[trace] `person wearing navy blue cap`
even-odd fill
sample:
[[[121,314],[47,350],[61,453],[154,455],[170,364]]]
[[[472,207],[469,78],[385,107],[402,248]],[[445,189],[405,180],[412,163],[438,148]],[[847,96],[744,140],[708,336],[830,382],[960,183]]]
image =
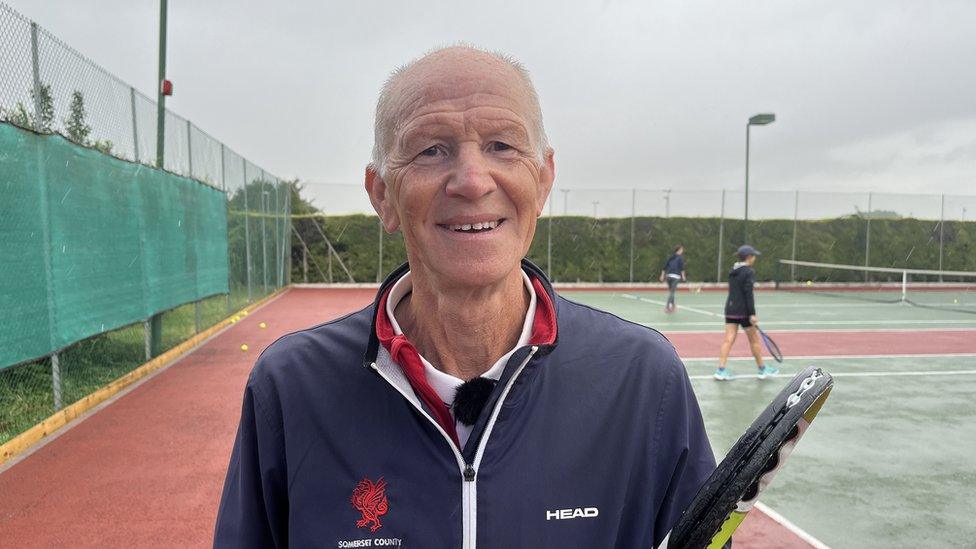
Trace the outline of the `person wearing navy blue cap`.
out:
[[[720,382],[733,379],[731,371],[726,365],[730,351],[736,339],[739,326],[743,328],[749,341],[750,348],[758,366],[758,374],[759,380],[778,373],[778,368],[764,365],[761,345],[757,327],[759,323],[755,308],[754,297],[755,272],[752,266],[761,253],[755,248],[749,245],[743,245],[737,249],[738,260],[733,266],[729,274],[728,295],[725,306],[725,333],[720,352],[719,365],[713,377]]]

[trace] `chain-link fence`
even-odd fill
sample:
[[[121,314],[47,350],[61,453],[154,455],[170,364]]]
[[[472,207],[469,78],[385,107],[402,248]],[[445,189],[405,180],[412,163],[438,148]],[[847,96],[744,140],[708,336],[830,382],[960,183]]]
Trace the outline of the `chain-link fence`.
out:
[[[193,246],[198,229],[214,222],[210,214],[205,220],[193,197],[205,195],[184,184],[173,196],[172,207],[155,204],[156,195],[134,190],[131,166],[157,167],[157,103],[67,45],[41,27],[0,2],[0,130],[6,125],[8,139],[32,139],[38,143],[67,139],[70,143],[116,157],[112,159],[79,150],[58,173],[77,179],[57,189],[60,194],[27,201],[28,194],[50,191],[54,171],[51,158],[26,158],[0,150],[0,253],[0,306],[18,296],[32,312],[45,311],[50,317],[66,295],[57,286],[70,288],[74,276],[110,290],[111,281],[101,280],[98,262],[70,264],[52,277],[58,255],[73,252],[51,227],[59,221],[65,235],[80,235],[99,227],[107,232],[114,221],[104,216],[137,204],[156,207],[160,215],[132,222],[133,231],[118,230],[113,237],[87,243],[75,237],[78,256],[97,252],[129,269],[156,269],[170,295],[190,295],[185,280],[170,274],[173,269],[197,273],[208,252]],[[144,362],[148,355],[169,349],[230,314],[288,284],[289,275],[291,185],[260,168],[185,119],[167,109],[164,130],[164,161],[159,184],[172,182],[175,175],[204,184],[225,197],[226,225],[226,250],[226,283],[218,294],[201,295],[163,310],[153,311],[134,325],[108,326],[66,346],[50,345],[54,352],[14,364],[0,363],[0,443]],[[30,285],[11,260],[18,249],[35,246],[48,289],[28,298],[22,289]],[[155,265],[145,242],[157,243],[157,226],[163,226],[172,243],[197,251],[184,253],[160,240]],[[102,308],[91,292],[82,292],[81,301],[70,304],[82,311]],[[49,325],[25,323],[24,330],[65,331],[55,320]],[[99,167],[97,182],[81,167],[86,161]],[[120,261],[127,250],[142,250],[142,258]],[[12,209],[28,204],[46,205],[14,215]],[[38,218],[38,231],[14,220]],[[96,187],[102,190],[117,189],[94,201]],[[67,211],[79,219],[50,219]],[[39,172],[24,168],[33,161]]]
[[[745,196],[743,191],[668,189],[555,188],[541,217],[529,256],[560,282],[655,282],[667,257],[679,243],[685,247],[689,277],[701,282],[725,281],[737,247],[746,241],[765,253],[757,268],[759,278],[773,280],[778,258],[884,267],[976,271],[976,195],[909,194],[808,191],[751,191],[749,198],[749,223],[745,223]],[[309,191],[317,197],[324,215],[316,218],[325,235],[311,229],[311,219],[296,220],[296,228],[304,235],[292,265],[294,279],[315,282],[345,280],[327,267],[333,259],[323,239],[327,235],[338,258],[342,259],[356,281],[374,281],[406,257],[400,235],[383,235],[360,185],[308,184]]]

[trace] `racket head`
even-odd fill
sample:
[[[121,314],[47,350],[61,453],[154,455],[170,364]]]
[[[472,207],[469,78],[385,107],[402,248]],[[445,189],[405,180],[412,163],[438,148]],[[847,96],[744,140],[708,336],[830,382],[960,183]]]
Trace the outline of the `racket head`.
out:
[[[741,437],[707,480],[691,503],[685,510],[660,547],[685,549],[720,548],[727,542],[790,455],[828,397],[833,385],[832,376],[816,367],[808,367],[794,377],[757,418]]]
[[[765,347],[772,357],[779,363],[783,363],[783,356],[778,345],[770,336],[760,328],[757,327],[763,341]]]

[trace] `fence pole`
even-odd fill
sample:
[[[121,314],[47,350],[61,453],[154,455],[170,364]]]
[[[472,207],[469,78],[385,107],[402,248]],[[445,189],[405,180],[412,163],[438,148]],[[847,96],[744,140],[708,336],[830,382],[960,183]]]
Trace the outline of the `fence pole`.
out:
[[[716,282],[721,282],[722,278],[722,256],[724,233],[725,203],[726,192],[723,188],[721,195],[720,223],[719,226],[718,249],[717,256],[717,271]]]
[[[939,225],[940,229],[939,238],[939,268],[940,272],[939,277],[939,282],[943,282],[943,275],[941,271],[943,270],[943,256],[944,236],[945,214],[945,194],[941,194],[941,198],[940,221]]]
[[[225,149],[225,145],[220,141],[220,153],[221,173],[220,178],[222,191],[225,193],[225,200],[227,199],[226,178]],[[226,295],[226,309],[228,316],[232,311],[232,300],[231,298],[232,286],[233,277],[232,279],[231,268],[228,271],[228,291]],[[231,214],[228,210],[228,221]]]
[[[634,280],[634,264],[635,234],[636,203],[636,189],[632,189],[632,210],[630,232],[630,247],[629,270],[629,280],[632,284]]]
[[[32,65],[33,87],[34,121],[34,131],[42,132],[46,130],[43,123],[42,103],[42,88],[39,71],[38,30],[37,24],[32,21],[30,25]]]
[[[55,412],[61,410],[62,406],[62,391],[60,365],[58,352],[51,355],[52,377],[52,388],[54,403]]]
[[[160,0],[160,14],[158,58],[157,103],[157,136],[156,159],[156,167],[164,170],[165,132],[165,96],[163,92],[163,82],[165,78],[166,68],[166,43],[167,21],[167,0]]]
[[[252,300],[251,269],[250,247],[249,226],[248,188],[246,167],[247,161],[242,156],[242,173],[243,181],[244,201],[245,239],[246,251],[245,249],[246,269],[247,301],[249,304]]]
[[[188,177],[193,178],[194,176],[193,169],[192,146],[191,128],[191,124],[190,120],[186,120],[187,142],[187,148],[188,168],[187,172]]]
[[[552,204],[553,198],[550,191],[548,209],[547,254],[547,263],[546,272],[551,281],[553,277],[551,264],[552,246]]]
[[[134,159],[137,163],[140,162],[140,156],[138,134],[136,102],[135,92],[134,88],[130,86],[130,100],[132,116],[133,143],[134,149]]]
[[[794,219],[792,241],[791,261],[795,261],[796,259],[797,227],[798,227],[798,211],[799,191],[795,191],[794,210]],[[790,268],[791,270],[791,281],[796,281],[795,270],[795,264],[791,264]]]
[[[261,229],[262,233],[261,237],[262,249],[262,268],[263,290],[264,294],[268,293],[267,287],[268,283],[267,276],[267,258],[266,235],[266,220],[267,210],[265,184],[265,172],[261,168],[261,193],[260,197],[261,201]]]
[[[872,211],[872,193],[868,192],[868,207],[866,225],[865,254],[865,267],[869,267],[870,249],[870,234]],[[865,271],[865,282],[869,281],[869,271]]]
[[[378,217],[378,266],[376,278],[376,282],[378,283],[382,281],[383,267],[383,239],[384,229],[382,219]]]

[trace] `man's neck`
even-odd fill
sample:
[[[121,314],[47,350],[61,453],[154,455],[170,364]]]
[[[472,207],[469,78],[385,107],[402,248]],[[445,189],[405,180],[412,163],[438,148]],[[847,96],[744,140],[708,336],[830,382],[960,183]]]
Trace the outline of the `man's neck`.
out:
[[[440,371],[467,381],[482,374],[517,344],[526,316],[529,298],[520,269],[515,269],[512,274],[497,284],[476,289],[436,289],[429,278],[418,272],[411,272],[412,291],[396,305],[394,314],[403,332],[425,358]]]

